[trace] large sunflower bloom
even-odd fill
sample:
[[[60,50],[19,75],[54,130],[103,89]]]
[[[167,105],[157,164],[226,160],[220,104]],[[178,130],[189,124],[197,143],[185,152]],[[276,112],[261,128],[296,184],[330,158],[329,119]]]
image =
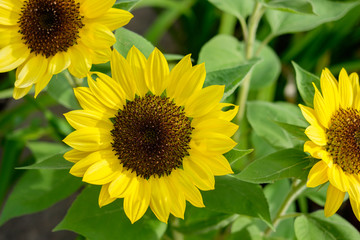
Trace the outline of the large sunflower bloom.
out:
[[[184,57],[169,73],[169,67],[162,53],[156,47],[148,59],[134,46],[129,52],[126,59],[114,50],[111,61],[112,78],[100,73],[94,73],[99,77],[95,80],[88,76],[88,87],[75,88],[75,94],[83,110],[76,110],[65,114],[66,119],[76,130],[65,138],[64,142],[74,149],[64,155],[65,159],[75,163],[69,173],[82,178],[85,182],[102,186],[99,198],[99,205],[104,206],[119,198],[124,198],[124,210],[129,219],[134,222],[141,218],[149,206],[160,221],[167,222],[170,213],[179,218],[183,218],[187,199],[195,207],[204,207],[200,190],[214,190],[214,175],[224,175],[232,173],[229,163],[222,154],[232,149],[237,144],[230,138],[239,127],[229,121],[236,115],[237,107],[225,112],[221,109],[234,105],[220,102],[224,90],[224,86],[210,86],[202,89],[206,74],[204,64],[192,66],[190,56]]]
[[[80,78],[85,77],[91,67],[92,63],[96,64],[106,62],[110,59],[111,53],[110,47],[116,42],[112,31],[128,23],[133,16],[127,11],[111,8],[116,0],[0,0],[0,72],[6,72],[17,68],[15,86],[13,94],[14,99],[21,98],[29,92],[33,84],[35,84],[35,97],[47,85],[53,75],[67,69],[76,77]]]
[[[327,190],[326,202],[324,211],[326,216],[331,216],[338,210],[342,203],[346,192],[348,192],[352,208],[355,215],[360,221],[360,174],[360,95],[359,78],[357,74],[353,72],[349,77],[346,71],[342,69],[339,76],[338,82],[327,68],[322,73],[320,80],[322,94],[315,86],[314,105],[314,109],[301,105],[299,105],[305,118],[311,125],[304,131],[310,140],[305,143],[304,147],[304,151],[309,153],[315,158],[322,159],[312,167],[308,176],[307,187],[315,187],[328,181],[330,182],[329,186]]]

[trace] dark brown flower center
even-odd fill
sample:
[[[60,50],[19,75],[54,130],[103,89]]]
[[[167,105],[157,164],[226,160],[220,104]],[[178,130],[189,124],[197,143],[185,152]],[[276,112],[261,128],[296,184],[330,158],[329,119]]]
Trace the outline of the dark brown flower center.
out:
[[[356,174],[360,173],[360,115],[359,111],[355,109],[339,109],[331,118],[330,127],[326,131],[327,141],[326,150],[331,154],[334,163],[339,165],[342,169],[344,171],[351,174]]]
[[[183,108],[178,106],[172,101],[166,97],[150,95],[143,97],[137,97],[132,101],[127,102],[122,111],[120,109],[114,120],[114,128],[111,132],[113,139],[112,147],[123,166],[129,170],[135,171],[137,175],[147,179],[151,176],[158,175],[158,176],[169,175],[173,170],[182,166],[183,158],[188,155],[189,145],[193,128],[191,126],[191,119],[186,116]]]
[[[22,39],[29,49],[36,54],[40,54],[46,57],[54,56],[57,52],[66,52],[68,48],[76,44],[79,37],[79,30],[84,26],[82,22],[82,17],[80,14],[80,4],[74,0],[25,0],[22,9],[18,23],[20,27],[19,33],[22,34]]]

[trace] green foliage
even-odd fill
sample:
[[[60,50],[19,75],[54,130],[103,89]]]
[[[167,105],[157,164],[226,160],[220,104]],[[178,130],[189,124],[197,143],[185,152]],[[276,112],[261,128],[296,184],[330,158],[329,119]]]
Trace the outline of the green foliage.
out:
[[[100,190],[98,186],[87,186],[73,203],[63,221],[58,224],[54,230],[70,230],[80,234],[89,239],[112,239],[116,236],[120,236],[124,239],[143,239],[156,240],[161,238],[166,229],[166,224],[160,222],[150,213],[146,214],[142,219],[133,224],[129,220],[124,213],[121,200],[118,200],[111,204],[100,208],[97,201]]]
[[[229,13],[235,16],[240,19],[241,18],[245,18],[251,14],[253,10],[255,4],[254,0],[241,1],[235,0],[209,0],[209,1],[222,11]]]
[[[300,112],[299,108],[291,104],[280,102],[276,103],[272,103],[259,101],[250,101],[247,105],[247,114],[249,122],[253,128],[257,135],[263,138],[269,143],[273,146],[279,148],[292,148],[299,145],[303,143],[303,142],[294,137],[282,128],[277,122],[285,123],[299,126],[304,127],[308,125],[303,118]]]
[[[267,224],[271,224],[270,216],[267,202],[261,189],[258,185],[253,184],[241,181],[240,180],[230,176],[224,176],[220,177],[216,177],[216,182],[214,191],[203,192],[204,203],[207,208],[211,210],[226,213],[235,213],[259,218],[266,222]]]
[[[129,11],[140,1],[138,0],[116,0],[116,1],[113,7],[116,8],[125,10]]]
[[[299,178],[301,179],[307,176],[307,168],[309,164],[309,160],[307,154],[302,151],[294,149],[285,149],[272,154],[266,156],[256,160],[247,166],[243,171],[239,173],[236,177],[241,180],[253,183],[269,183],[280,180],[286,178]]]
[[[259,0],[264,6],[270,9],[272,9],[293,13],[301,13],[314,14],[312,3],[305,0],[295,0],[291,1],[285,0]]]
[[[245,50],[244,43],[240,42],[234,37],[227,35],[217,35],[204,45],[200,52],[198,63],[205,62],[206,69],[208,73],[222,69],[232,68],[244,64],[249,63],[249,61],[245,59]],[[266,46],[260,50],[257,61],[258,60],[257,64],[253,67],[251,81],[251,89],[259,89],[270,85],[278,78],[280,71],[280,62],[275,52],[270,47]],[[261,46],[260,42],[255,42],[255,48],[257,49]]]
[[[295,231],[297,239],[302,240],[306,240],[339,239],[348,240],[359,239],[360,235],[358,231],[350,224],[344,219],[336,214],[328,218],[324,217],[324,212],[321,210],[317,211],[308,215],[304,215],[296,218],[295,223]]]
[[[344,16],[348,11],[360,3],[358,2],[339,2],[324,0],[310,1],[313,7],[313,11],[315,14],[311,15],[297,14],[281,11],[269,9],[266,10],[266,18],[270,25],[271,29],[272,35],[276,36],[281,34],[298,32],[310,30],[324,23],[334,21]]]

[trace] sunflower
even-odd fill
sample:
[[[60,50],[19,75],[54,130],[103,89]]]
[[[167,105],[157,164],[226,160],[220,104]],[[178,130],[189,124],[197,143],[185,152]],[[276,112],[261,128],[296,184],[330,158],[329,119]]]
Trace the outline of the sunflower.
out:
[[[169,67],[162,53],[156,47],[147,60],[137,48],[132,47],[125,60],[115,49],[110,60],[111,66],[112,78],[102,73],[90,73],[88,77],[88,87],[77,87],[74,92],[83,110],[77,110],[66,113],[65,116],[70,125],[76,130],[67,136],[63,141],[73,148],[63,156],[74,164],[70,171],[72,175],[83,178],[84,182],[102,186],[99,197],[99,207],[109,204],[118,198],[124,198],[123,209],[132,223],[141,218],[149,206],[160,221],[167,222],[170,213],[179,218],[183,218],[187,199],[195,207],[204,207],[200,190],[214,190],[214,175],[225,175],[233,172],[227,160],[222,154],[232,149],[237,144],[230,138],[239,127],[229,121],[237,114],[238,107],[231,104],[220,103],[225,87],[216,85],[202,88],[206,74],[204,64],[192,66],[190,55],[185,56],[169,73]],[[224,107],[232,108],[223,112]],[[96,76],[96,82],[92,77]]]
[[[321,75],[320,81],[322,94],[315,86],[314,105],[314,109],[299,104],[304,118],[311,124],[305,132],[309,139],[304,145],[304,151],[309,153],[315,158],[322,159],[312,167],[308,176],[307,187],[315,187],[328,181],[330,182],[327,192],[325,207],[325,216],[331,216],[338,210],[342,203],[346,192],[348,192],[352,209],[358,220],[360,220],[360,214],[359,210],[360,204],[360,104],[360,95],[359,78],[356,73],[348,75],[345,69],[341,70],[338,82],[328,69],[324,69]]]
[[[100,1],[94,0],[0,0],[0,72],[6,72],[17,68],[15,85],[13,97],[19,99],[28,93],[34,83],[35,85],[35,98],[48,83],[53,75],[68,69],[72,75],[78,78],[85,77],[93,64],[108,62],[111,56],[111,46],[116,42],[112,31],[128,23],[133,16],[129,12],[119,9],[111,8],[116,0],[104,0]]]

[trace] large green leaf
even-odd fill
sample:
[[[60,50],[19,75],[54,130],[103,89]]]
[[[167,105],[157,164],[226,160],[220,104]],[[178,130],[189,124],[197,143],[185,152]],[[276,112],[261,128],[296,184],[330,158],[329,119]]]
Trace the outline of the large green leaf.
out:
[[[360,239],[360,234],[357,229],[344,219],[336,214],[330,217],[326,218],[322,209],[318,211],[310,214],[297,217],[295,221],[295,230],[296,236],[298,240],[326,240],[330,239],[337,240],[339,239],[344,240],[351,240]]]
[[[237,17],[238,18],[245,18],[251,14],[253,10],[255,4],[255,0],[209,0],[209,2],[210,2],[218,8],[223,11],[233,15]]]
[[[204,87],[211,85],[225,85],[225,87],[224,94],[222,99],[225,99],[231,95],[240,85],[245,77],[251,70],[255,66],[256,62],[257,61],[253,61],[242,65],[241,65],[231,68],[222,69],[214,71],[211,71],[207,73],[206,80],[204,84]]]
[[[266,17],[271,27],[272,34],[275,35],[281,35],[281,34],[298,32],[310,30],[324,23],[334,21],[342,17],[351,9],[360,3],[359,1],[347,2],[340,2],[324,0],[314,0],[310,2],[313,6],[314,15],[306,14],[297,14],[281,11],[271,9],[267,9],[266,13]]]
[[[285,123],[295,125],[301,127],[305,127],[309,125],[304,119],[298,107],[292,104],[281,102],[274,103],[259,101],[250,101],[247,105],[247,116],[250,124],[257,135],[265,139],[269,143],[273,146],[279,148],[292,148],[298,145],[304,144],[303,142],[290,134],[280,126],[277,122]]]
[[[266,223],[271,224],[271,222],[268,204],[266,200],[262,190],[260,186],[242,181],[231,176],[224,176],[220,177],[216,177],[215,189],[211,191],[202,192],[205,205],[208,209],[220,212],[227,213],[233,213],[245,215],[259,218],[266,222]]]
[[[126,10],[128,11],[132,9],[139,1],[140,0],[116,0],[115,4],[114,4],[113,8],[116,8]]]
[[[55,203],[69,196],[77,190],[82,184],[81,180],[69,174],[67,170],[47,170],[30,170],[25,173],[16,184],[7,201],[0,217],[0,225],[10,219],[15,217],[40,211],[49,207]]]
[[[292,1],[286,0],[260,0],[262,4],[268,8],[278,10],[295,13],[301,13],[314,14],[312,5],[309,1],[305,0],[290,0]]]
[[[320,91],[320,82],[319,78],[311,73],[308,72],[302,68],[297,64],[294,62],[292,62],[293,65],[295,70],[296,76],[296,81],[297,87],[302,98],[307,106],[312,107],[313,107],[313,102],[315,91],[315,90],[312,83],[314,83]]]
[[[150,214],[146,214],[138,221],[132,224],[123,211],[123,201],[119,200],[104,207],[100,208],[98,204],[98,196],[101,189],[97,186],[89,186],[83,190],[83,191],[73,203],[64,219],[58,224],[54,230],[70,230],[82,235],[90,240],[119,238],[124,239],[137,239],[156,240],[161,238],[167,227],[166,225],[155,218]]]
[[[198,63],[205,62],[205,66],[208,73],[224,69],[230,69],[249,62],[245,58],[245,48],[243,43],[238,41],[235,37],[227,35],[217,35],[205,44],[200,51],[199,56]],[[259,61],[253,68],[251,80],[251,89],[259,89],[271,85],[279,76],[281,65],[278,57],[274,51],[266,45],[261,51],[258,56]],[[255,44],[255,50],[259,47],[261,43],[257,42]]]
[[[140,50],[146,57],[150,57],[149,56],[155,47],[147,40],[138,34],[124,28],[120,28],[116,30],[115,34],[116,42],[114,45],[114,49],[116,49],[119,53],[125,57],[126,57],[128,52],[131,48],[133,46],[134,46]]]
[[[303,178],[307,176],[308,171],[307,167],[309,163],[308,155],[302,151],[294,149],[285,149],[261,158],[256,160],[247,166],[243,171],[239,173],[236,177],[241,180],[253,183],[268,183],[276,181],[281,179],[294,177],[297,178]]]
[[[78,103],[73,91],[73,87],[70,85],[69,80],[70,82],[74,81],[73,78],[67,70],[65,70],[65,71],[53,76],[47,87],[47,91],[51,97],[52,97],[60,104],[70,109],[80,109],[80,105]]]

